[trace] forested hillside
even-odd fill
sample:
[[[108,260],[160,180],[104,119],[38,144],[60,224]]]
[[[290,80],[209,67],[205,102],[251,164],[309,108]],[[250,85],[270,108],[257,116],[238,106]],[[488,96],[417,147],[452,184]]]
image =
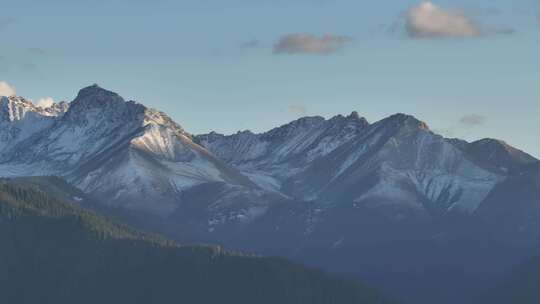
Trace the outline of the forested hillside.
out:
[[[0,183],[0,292],[4,303],[80,303],[250,303],[292,303],[296,304],[305,303],[389,303],[376,292],[351,281],[341,279],[279,259],[263,258],[227,252],[218,247],[184,247],[160,237],[139,232],[69,202],[69,197],[77,191],[54,179],[9,180],[4,178]]]

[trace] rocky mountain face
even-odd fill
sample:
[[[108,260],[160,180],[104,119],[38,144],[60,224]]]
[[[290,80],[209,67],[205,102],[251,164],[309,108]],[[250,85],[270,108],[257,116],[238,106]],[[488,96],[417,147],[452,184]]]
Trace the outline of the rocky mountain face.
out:
[[[125,101],[118,95],[95,85],[81,90],[76,98],[62,111],[54,110],[62,105],[57,105],[52,109],[41,109],[22,99],[3,99],[2,107],[8,109],[1,123],[8,126],[3,130],[0,163],[0,169],[4,176],[55,175],[64,177],[70,182],[87,192],[95,194],[114,206],[166,215],[174,211],[179,203],[179,194],[184,190],[203,183],[225,183],[231,187],[239,187],[246,191],[255,191],[256,187],[249,179],[211,154],[204,148],[194,143],[191,136],[165,114],[145,107],[133,101]]]
[[[270,188],[296,200],[333,203],[337,204],[344,201],[351,201],[356,204],[385,209],[404,209],[423,216],[441,216],[454,212],[473,214],[494,187],[521,167],[537,162],[533,157],[502,142],[488,139],[471,143],[443,138],[429,130],[427,125],[411,116],[398,114],[372,124],[352,113],[349,117],[337,116],[328,120],[318,117],[303,118],[263,134],[254,134],[248,131],[229,136],[213,133],[196,137],[197,141],[221,158],[255,180],[259,180],[262,187],[266,181]]]
[[[234,135],[226,136],[215,133],[197,136],[196,139],[216,155],[228,163],[240,168],[243,172],[252,173],[253,179],[265,177],[274,182],[274,186],[281,188],[282,181],[300,171],[314,161],[330,153],[346,142],[362,133],[369,124],[364,118],[360,118],[355,111],[350,116],[346,117],[340,115],[327,120],[321,117],[305,117],[275,129],[263,134],[254,134],[249,131],[240,132]]]
[[[399,295],[425,295],[411,299],[429,303],[438,292],[463,295],[466,288],[479,285],[486,277],[501,273],[517,259],[516,241],[522,249],[540,247],[537,225],[540,200],[538,177],[539,160],[499,140],[486,139],[471,143],[457,139],[447,139],[431,131],[427,124],[409,115],[399,113],[372,124],[354,112],[347,116],[338,115],[332,118],[306,117],[261,134],[246,131],[231,135],[213,133],[195,136],[188,133],[164,113],[150,109],[95,85],[81,90],[75,100],[43,109],[19,97],[1,98],[0,110],[0,174],[4,176],[57,175],[108,205],[135,214],[137,224],[163,232],[182,241],[219,243],[228,247],[290,257],[335,271],[346,272],[369,279]],[[443,280],[431,280],[432,276],[443,271],[450,274]]]

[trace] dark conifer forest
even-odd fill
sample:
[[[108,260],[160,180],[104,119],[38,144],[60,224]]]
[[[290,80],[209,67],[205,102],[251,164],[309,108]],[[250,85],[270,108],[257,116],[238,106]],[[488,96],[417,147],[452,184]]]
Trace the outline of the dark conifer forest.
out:
[[[376,304],[389,303],[376,292],[353,281],[342,279],[277,258],[265,258],[224,251],[220,247],[204,246],[182,246],[159,236],[140,232],[63,200],[61,189],[70,188],[60,180],[51,178],[39,180],[1,180],[0,186],[0,292],[2,303],[67,303],[218,303],[295,303],[349,303]],[[42,192],[43,185],[50,185],[51,193]]]

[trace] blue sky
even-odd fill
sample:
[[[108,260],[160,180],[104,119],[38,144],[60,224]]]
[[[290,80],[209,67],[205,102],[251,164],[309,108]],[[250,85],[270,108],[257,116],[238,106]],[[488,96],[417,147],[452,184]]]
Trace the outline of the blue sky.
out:
[[[63,0],[36,1],[24,0],[12,1],[0,0],[1,18],[0,79],[17,88],[17,94],[36,100],[49,96],[57,100],[72,100],[80,88],[95,83],[150,106],[167,112],[190,132],[196,134],[213,130],[230,134],[240,129],[263,131],[304,115],[321,115],[327,117],[356,110],[371,122],[397,112],[413,114],[444,135],[472,140],[485,137],[500,138],[540,158],[540,4],[537,0],[441,0],[432,2],[437,20],[427,19],[422,1],[390,0],[369,1],[331,0],[128,1],[124,0],[67,1]]]

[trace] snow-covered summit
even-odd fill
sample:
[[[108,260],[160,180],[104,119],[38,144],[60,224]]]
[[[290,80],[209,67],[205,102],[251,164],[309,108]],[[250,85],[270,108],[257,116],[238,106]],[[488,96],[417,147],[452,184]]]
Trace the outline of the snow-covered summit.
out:
[[[398,129],[402,129],[402,128],[410,130],[415,130],[419,129],[429,131],[429,126],[424,122],[415,117],[415,116],[402,113],[397,113],[381,120],[377,123],[385,126],[385,128]]]
[[[185,135],[189,136],[180,125],[175,122],[163,112],[149,108],[137,102],[124,100],[121,96],[114,92],[105,89],[96,84],[81,89],[73,102],[71,102],[69,110],[66,114],[64,118],[78,124],[84,124],[92,120],[99,121],[126,123],[132,123],[137,124],[141,127],[151,124],[157,125],[172,129]]]
[[[133,101],[126,101],[119,95],[95,85],[82,89],[61,115],[53,115],[54,109],[42,109],[23,99],[2,99],[2,106],[9,111],[2,112],[10,123],[10,128],[2,128],[0,135],[3,143],[0,158],[0,168],[4,175],[56,175],[64,177],[84,190],[106,196],[111,203],[128,204],[131,208],[148,210],[159,213],[171,212],[180,201],[179,197],[182,191],[203,183],[226,183],[236,186],[251,188],[255,186],[249,179],[214,156],[204,148],[193,142],[192,137],[166,114]]]

